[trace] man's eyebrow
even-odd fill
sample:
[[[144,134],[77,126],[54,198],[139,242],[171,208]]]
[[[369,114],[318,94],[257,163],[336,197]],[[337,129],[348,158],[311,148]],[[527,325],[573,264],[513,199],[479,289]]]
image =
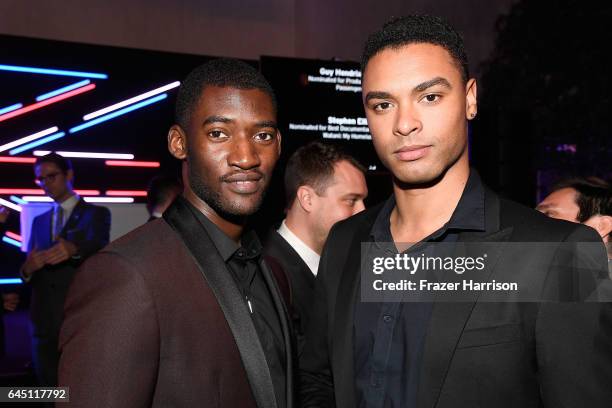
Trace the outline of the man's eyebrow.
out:
[[[452,89],[450,82],[446,79],[442,77],[436,77],[432,79],[421,83],[414,87],[412,92],[417,93],[422,92],[431,87],[438,85],[445,87],[449,89]],[[383,91],[371,91],[366,94],[365,101],[368,102],[372,99],[388,99],[392,97],[390,93]]]
[[[419,84],[418,85],[414,87],[413,92],[422,92],[431,87],[438,85],[440,85],[449,89],[452,89],[452,87],[448,80],[442,77],[437,77]]]
[[[278,127],[277,122],[273,121],[260,121],[256,123],[255,122],[255,127],[263,128],[268,127],[276,129],[274,130],[278,129]]]
[[[365,101],[368,102],[372,99],[386,99],[391,98],[391,94],[387,92],[381,91],[370,91],[372,92],[368,92],[365,98]]]
[[[202,124],[203,126],[214,123],[232,123],[235,121],[234,120],[223,116],[213,115],[208,117],[207,117]]]

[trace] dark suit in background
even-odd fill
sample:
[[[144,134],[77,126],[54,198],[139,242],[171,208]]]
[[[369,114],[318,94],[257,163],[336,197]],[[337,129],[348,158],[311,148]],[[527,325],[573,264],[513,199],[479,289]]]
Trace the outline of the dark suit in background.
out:
[[[70,405],[77,407],[254,407],[269,408],[293,406],[292,353],[289,323],[281,292],[262,256],[258,260],[261,273],[271,294],[271,300],[279,320],[285,352],[286,401],[276,402],[274,379],[266,359],[267,344],[262,342],[246,301],[208,230],[203,229],[197,215],[180,197],[164,214],[163,219],[152,221],[114,242],[87,262],[79,270],[66,301],[66,317],[61,334],[60,384],[70,387]],[[262,307],[255,299],[254,308]]]
[[[34,272],[29,282],[32,288],[31,307],[31,318],[33,325],[33,359],[38,378],[45,386],[53,386],[57,385],[58,345],[59,333],[63,318],[63,310],[65,298],[78,266],[86,259],[107,244],[109,240],[111,216],[108,209],[90,204],[80,199],[60,233],[60,237],[75,244],[78,249],[77,256],[56,265],[47,265],[41,269]],[[36,217],[33,221],[28,249],[45,250],[53,246],[51,229],[53,209]]]
[[[315,276],[299,255],[287,241],[275,230],[269,233],[264,247],[264,251],[266,255],[277,260],[285,273],[289,281],[291,290],[291,315],[297,343],[298,356],[303,348],[305,331],[309,321],[310,312],[314,295]]]
[[[610,371],[612,367],[612,322],[609,303],[496,303],[480,302],[475,296],[471,301],[433,303],[424,338],[416,397],[416,408],[531,407],[608,407],[612,399]],[[371,229],[385,205],[380,205],[335,225],[330,234],[321,259],[305,349],[300,359],[302,407],[329,407],[356,408],[354,315],[356,303],[360,301],[360,243],[371,241]],[[584,226],[550,219],[533,210],[500,198],[486,188],[485,203],[485,231],[460,232],[458,241],[493,242],[596,242],[601,240],[594,231]],[[500,252],[486,262],[493,265],[490,277],[502,281],[512,281],[513,269],[534,260],[552,265],[571,265],[572,259],[553,259],[534,248],[530,250]],[[561,301],[574,300],[571,287],[593,288],[595,284],[587,275],[556,276],[555,271],[543,271],[534,281],[542,285],[546,298]],[[605,270],[605,253],[602,245],[601,253],[595,254],[598,269]],[[384,383],[371,382],[372,392],[384,392]],[[393,322],[386,315],[385,319],[383,325]],[[565,295],[560,288],[570,288]],[[382,374],[373,372],[372,379]]]

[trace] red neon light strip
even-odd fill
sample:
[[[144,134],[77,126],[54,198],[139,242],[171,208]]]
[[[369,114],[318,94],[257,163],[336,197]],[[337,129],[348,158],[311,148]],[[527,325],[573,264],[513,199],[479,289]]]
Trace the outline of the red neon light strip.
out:
[[[44,191],[41,189],[31,189],[3,188],[4,189],[0,189],[0,194],[5,194],[24,195],[43,195]]]
[[[83,87],[79,88],[73,90],[56,96],[24,107],[7,113],[0,116],[0,122],[32,111],[54,103],[88,91],[93,89],[97,86],[94,84],[90,84]]]
[[[0,162],[9,163],[26,163],[31,164],[35,163],[36,159],[37,158],[26,157],[22,157],[4,156],[0,156]]]
[[[147,191],[139,190],[110,190],[106,191],[106,196],[123,196],[142,197],[146,197],[147,195]]]
[[[14,239],[21,242],[22,241],[22,237],[19,235],[15,233],[8,231],[4,234],[10,238]]]
[[[118,160],[108,160],[104,162],[108,166],[114,166],[137,167],[148,167],[155,168],[160,167],[160,162],[142,161],[138,161],[124,160],[126,161]]]
[[[98,196],[100,195],[100,191],[96,190],[74,190],[74,192],[80,195],[87,196]]]
[[[8,188],[0,188],[0,195],[12,194],[15,195],[43,195],[45,194],[44,190],[40,189],[22,189],[16,188],[12,189]],[[100,195],[100,191],[96,190],[74,190],[77,194],[87,196],[96,196]]]

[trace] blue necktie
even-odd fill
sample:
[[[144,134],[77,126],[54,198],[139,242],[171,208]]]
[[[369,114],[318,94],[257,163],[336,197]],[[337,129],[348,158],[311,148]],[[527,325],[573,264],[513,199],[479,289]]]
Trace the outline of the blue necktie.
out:
[[[56,205],[55,216],[54,230],[53,237],[53,242],[57,241],[60,236],[61,232],[63,228],[63,209],[59,204],[57,207]]]

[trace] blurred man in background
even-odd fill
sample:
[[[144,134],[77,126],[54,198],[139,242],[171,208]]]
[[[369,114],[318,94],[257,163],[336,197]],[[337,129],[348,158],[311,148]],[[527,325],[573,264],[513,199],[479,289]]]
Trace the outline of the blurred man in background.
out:
[[[147,209],[149,213],[149,221],[161,218],[164,212],[174,200],[174,199],[182,193],[183,189],[181,182],[175,177],[164,175],[158,175],[151,180],[148,186],[147,193]]]
[[[265,253],[278,261],[287,275],[291,285],[294,327],[298,343],[298,353],[303,343],[304,332],[309,320],[308,313],[311,308],[315,279],[322,250],[330,230],[335,223],[366,209],[363,201],[368,193],[365,177],[365,169],[358,161],[335,146],[316,141],[300,148],[289,158],[284,177],[287,208],[287,213],[278,230],[271,232],[265,246]]]
[[[594,177],[578,177],[560,181],[554,185],[551,192],[536,208],[550,217],[583,224],[595,229],[606,245],[608,254],[610,275],[612,278],[612,246],[610,240],[610,234],[612,230],[612,190],[610,184],[604,180]]]
[[[58,337],[63,318],[64,300],[77,268],[83,261],[106,245],[109,241],[111,217],[108,209],[87,203],[73,191],[74,172],[70,161],[57,153],[50,153],[37,159],[34,166],[36,182],[54,202],[52,209],[38,216],[33,220],[28,247],[28,255],[20,271],[22,279],[32,285],[31,316],[33,327],[32,351],[35,371],[40,385],[53,386],[57,385],[58,347]]]

